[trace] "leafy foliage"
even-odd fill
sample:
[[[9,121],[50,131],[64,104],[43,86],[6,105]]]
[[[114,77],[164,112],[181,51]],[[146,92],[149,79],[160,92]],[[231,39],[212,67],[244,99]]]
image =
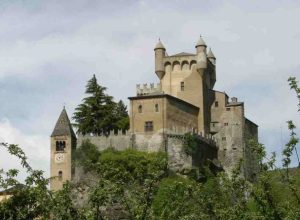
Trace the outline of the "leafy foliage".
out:
[[[193,133],[186,133],[184,136],[184,141],[183,150],[187,155],[192,156],[196,154],[198,148],[198,144],[197,135]]]
[[[121,100],[117,103],[113,102],[113,97],[106,94],[106,87],[99,85],[97,79],[95,75],[94,75],[87,83],[85,92],[88,96],[84,98],[82,103],[76,107],[75,112],[73,118],[76,122],[75,125],[78,129],[78,131],[84,134],[88,133],[99,134],[107,134],[109,131],[121,129],[124,130],[128,129],[129,125],[129,121],[128,117],[127,108]]]

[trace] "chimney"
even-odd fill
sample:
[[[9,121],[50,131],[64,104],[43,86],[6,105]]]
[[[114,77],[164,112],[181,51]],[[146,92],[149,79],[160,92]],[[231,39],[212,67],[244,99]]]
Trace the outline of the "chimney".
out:
[[[232,97],[231,100],[231,101],[235,103],[239,101],[238,100],[236,97]]]

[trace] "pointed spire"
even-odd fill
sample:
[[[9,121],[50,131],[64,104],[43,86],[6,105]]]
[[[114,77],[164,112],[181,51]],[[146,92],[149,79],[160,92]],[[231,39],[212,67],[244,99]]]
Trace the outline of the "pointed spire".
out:
[[[210,58],[216,59],[210,47],[209,50],[207,57]]]
[[[202,46],[206,47],[206,44],[202,38],[201,34],[200,37],[195,47]]]
[[[72,127],[66,111],[65,106],[64,106],[62,111],[57,121],[54,129],[51,135],[51,137],[58,136],[69,135],[75,137],[75,134]]]
[[[156,45],[154,50],[159,49],[164,49],[165,51],[165,48],[161,41],[160,42],[160,37],[159,40],[157,44]]]

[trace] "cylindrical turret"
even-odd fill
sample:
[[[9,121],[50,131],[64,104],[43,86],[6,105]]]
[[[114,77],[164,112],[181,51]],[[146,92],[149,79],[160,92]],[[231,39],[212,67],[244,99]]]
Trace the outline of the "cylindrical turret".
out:
[[[204,41],[201,36],[200,37],[195,47],[197,52],[197,54],[204,52],[206,55],[206,50],[207,46],[205,42]]]
[[[212,63],[215,65],[216,65],[216,58],[213,53],[211,49],[210,47],[207,57],[211,62]]]
[[[206,69],[207,67],[207,62],[206,51],[206,47],[207,47],[205,42],[204,41],[201,36],[200,37],[195,47],[196,48],[197,56],[197,70],[200,71],[200,69]]]
[[[161,81],[165,73],[164,62],[163,64],[163,59],[165,56],[165,50],[166,50],[164,46],[163,45],[159,39],[159,41],[155,47],[154,52],[155,50],[155,72]]]

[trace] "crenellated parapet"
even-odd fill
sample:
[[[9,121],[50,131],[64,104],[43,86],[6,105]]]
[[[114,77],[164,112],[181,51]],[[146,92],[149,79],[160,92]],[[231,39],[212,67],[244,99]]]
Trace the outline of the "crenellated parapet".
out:
[[[160,83],[154,84],[155,83],[152,83],[148,84],[143,84],[143,86],[142,86],[139,84],[136,85],[136,89],[137,93],[138,96],[154,94],[160,94],[161,92],[161,87]]]
[[[110,136],[120,136],[129,135],[129,130],[125,130],[125,131],[119,129],[119,130],[116,131],[114,130],[109,131],[105,133],[96,134],[92,133],[88,133],[84,134],[80,133],[77,133],[78,138],[87,137],[100,137],[107,136],[105,137]]]

